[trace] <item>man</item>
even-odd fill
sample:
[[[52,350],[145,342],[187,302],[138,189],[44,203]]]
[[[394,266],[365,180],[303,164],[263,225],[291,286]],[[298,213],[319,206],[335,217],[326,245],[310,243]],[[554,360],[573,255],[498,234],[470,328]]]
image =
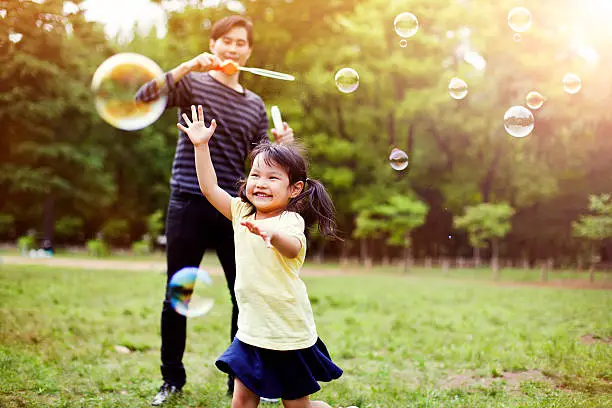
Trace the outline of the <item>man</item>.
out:
[[[190,113],[190,105],[202,105],[207,118],[215,118],[218,125],[214,137],[209,146],[219,185],[233,196],[237,196],[237,181],[244,178],[246,157],[252,148],[262,140],[267,139],[268,121],[265,105],[260,97],[239,84],[239,71],[231,75],[215,69],[225,60],[231,60],[243,67],[251,54],[253,41],[251,22],[240,16],[230,16],[220,20],[211,28],[210,53],[204,53],[181,64],[167,73],[165,79],[168,95],[168,107],[178,106],[179,121],[185,125],[182,113]],[[238,311],[234,291],[234,285],[236,272],[232,223],[221,214],[205,199],[200,190],[195,169],[194,148],[184,132],[180,132],[172,169],[171,190],[166,222],[167,252],[167,283],[176,272],[185,267],[199,265],[205,251],[214,248],[224,271],[233,304],[230,342],[236,333]],[[161,371],[164,382],[151,405],[161,405],[174,393],[180,392],[186,381],[186,375],[182,360],[186,339],[186,318],[173,311],[166,293],[161,319]],[[141,88],[135,98],[145,101],[155,100],[159,95],[158,82],[152,81]],[[284,122],[284,129],[278,133],[274,128],[272,133],[277,143],[292,142],[293,130]],[[228,378],[228,394],[233,392],[233,378]]]

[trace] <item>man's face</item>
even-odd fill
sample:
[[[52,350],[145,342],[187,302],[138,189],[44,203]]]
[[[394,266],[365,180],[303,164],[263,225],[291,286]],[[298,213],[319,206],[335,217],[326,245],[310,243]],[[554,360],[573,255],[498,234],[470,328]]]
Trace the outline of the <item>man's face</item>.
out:
[[[247,30],[243,27],[235,27],[216,40],[210,40],[210,51],[222,60],[232,60],[236,62],[241,66],[245,66],[247,61],[251,54],[252,49],[248,41]]]

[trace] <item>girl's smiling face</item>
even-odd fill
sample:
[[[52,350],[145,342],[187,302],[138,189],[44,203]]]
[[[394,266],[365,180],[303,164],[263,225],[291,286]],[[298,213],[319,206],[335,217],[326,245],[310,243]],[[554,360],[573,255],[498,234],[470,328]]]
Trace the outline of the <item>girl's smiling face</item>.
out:
[[[290,200],[298,195],[302,190],[304,185],[301,180],[291,185],[286,170],[274,162],[265,159],[264,154],[259,154],[254,160],[246,184],[245,190],[247,198],[257,210],[256,218],[270,218],[281,214],[286,208]]]

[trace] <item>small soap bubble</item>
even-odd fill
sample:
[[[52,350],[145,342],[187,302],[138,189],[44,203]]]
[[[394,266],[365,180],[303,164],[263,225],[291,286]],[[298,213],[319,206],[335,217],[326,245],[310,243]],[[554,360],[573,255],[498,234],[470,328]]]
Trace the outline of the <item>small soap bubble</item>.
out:
[[[467,95],[468,91],[468,87],[466,82],[459,78],[455,77],[450,80],[448,88],[450,96],[454,99],[458,100],[463,99]]]
[[[394,28],[396,32],[400,37],[407,38],[412,37],[418,31],[419,25],[417,17],[411,13],[407,12],[404,12],[397,15],[394,20]]]
[[[408,160],[408,155],[403,151],[399,149],[394,148],[390,154],[389,159],[390,166],[395,170],[398,171],[404,170],[408,165],[409,161]]]
[[[512,30],[518,33],[527,31],[530,27],[532,23],[532,17],[531,13],[527,8],[523,7],[515,7],[509,12],[508,17],[508,24]]]
[[[508,134],[514,137],[519,138],[525,137],[531,133],[534,127],[534,116],[528,109],[522,106],[513,106],[507,110],[504,116],[504,126]]]
[[[338,71],[335,76],[335,82],[337,87],[341,92],[346,93],[352,93],[358,88],[359,84],[359,75],[354,69],[346,67],[348,68],[343,68]]]
[[[581,89],[582,85],[580,77],[575,74],[571,73],[566,73],[563,79],[563,84],[565,92],[569,94],[574,94],[578,93]]]
[[[525,99],[526,101],[526,105],[531,109],[537,110],[538,109],[542,107],[545,101],[545,99],[543,95],[536,91],[532,91],[527,94]]]

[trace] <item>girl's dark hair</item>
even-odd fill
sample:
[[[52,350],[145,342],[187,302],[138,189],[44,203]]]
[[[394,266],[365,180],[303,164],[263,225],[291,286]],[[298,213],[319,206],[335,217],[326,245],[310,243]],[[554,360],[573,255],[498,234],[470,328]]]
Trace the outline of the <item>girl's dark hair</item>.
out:
[[[286,210],[295,212],[301,215],[304,219],[307,229],[317,222],[319,232],[323,235],[335,239],[340,239],[336,233],[337,227],[335,219],[335,208],[331,199],[324,186],[320,181],[307,178],[307,162],[304,156],[304,148],[297,144],[274,144],[264,140],[250,152],[249,159],[251,168],[256,157],[262,154],[264,162],[268,165],[277,165],[284,169],[288,175],[290,186],[299,181],[304,182],[304,188],[298,196],[290,200]],[[241,180],[239,187],[239,197],[245,202],[252,204],[246,197],[246,180]]]

